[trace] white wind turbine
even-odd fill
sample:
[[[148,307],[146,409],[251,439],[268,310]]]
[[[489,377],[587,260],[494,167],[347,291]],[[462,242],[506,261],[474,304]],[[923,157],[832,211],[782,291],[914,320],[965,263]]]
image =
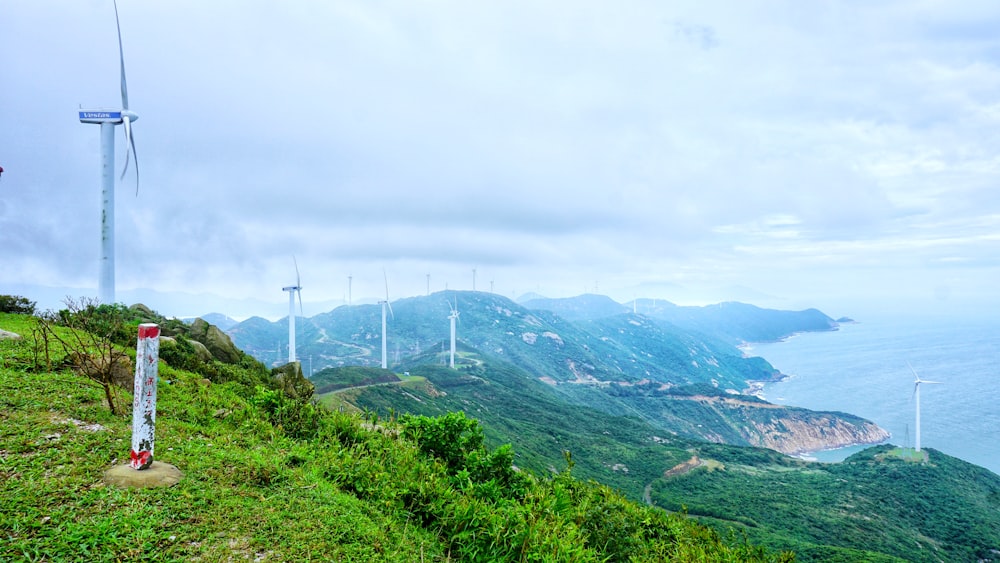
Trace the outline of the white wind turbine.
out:
[[[123,180],[128,167],[130,158],[135,160],[136,176],[136,194],[138,194],[138,164],[131,124],[138,119],[138,115],[129,110],[122,41],[116,1],[115,12],[120,55],[121,109],[80,109],[78,113],[81,123],[100,124],[102,206],[101,247],[98,286],[98,298],[101,303],[110,304],[115,301],[115,290],[114,213],[115,209],[113,172],[115,147],[114,136],[114,128],[119,124],[123,124],[126,146],[126,162],[121,175]]]
[[[386,295],[385,300],[379,302],[381,306],[382,334],[381,349],[381,365],[382,369],[388,369],[387,358],[387,334],[386,313],[387,307],[390,315],[394,318],[389,300],[387,276],[384,270],[383,271]]]
[[[282,290],[289,292],[289,342],[288,359],[289,363],[296,361],[295,324],[294,306],[296,293],[298,295],[300,314],[302,313],[301,286],[300,276],[297,266],[297,262],[293,255],[293,263],[295,264],[296,278],[296,285],[283,287]]]
[[[451,313],[449,314],[450,324],[450,362],[449,367],[454,369],[455,365],[456,339],[456,322],[459,316],[459,312],[457,308],[457,297],[456,295],[454,307],[449,302],[449,306],[451,309]]]
[[[920,384],[940,384],[941,382],[925,380],[920,379],[920,378],[912,367],[907,362],[907,364],[915,378],[913,396],[915,400],[915,450],[920,453],[921,449],[921,424],[920,401]]]

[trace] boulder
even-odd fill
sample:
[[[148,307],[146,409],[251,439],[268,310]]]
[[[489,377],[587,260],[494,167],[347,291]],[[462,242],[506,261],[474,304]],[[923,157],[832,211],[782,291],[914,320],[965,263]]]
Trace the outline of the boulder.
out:
[[[20,340],[23,338],[18,333],[10,332],[0,329],[0,340],[8,339],[15,340]]]
[[[300,362],[296,361],[282,365],[271,370],[272,376],[279,384],[287,396],[298,399],[307,399],[312,396],[314,389],[314,384],[304,377]]]
[[[105,381],[105,377],[109,375],[113,384],[127,391],[132,391],[134,387],[135,368],[131,358],[125,354],[115,353],[109,358],[107,354],[84,353],[74,352],[70,354],[70,359],[77,372],[91,379],[98,381]]]
[[[189,338],[203,344],[214,358],[225,363],[234,364],[239,363],[242,355],[240,351],[233,343],[229,336],[224,333],[217,327],[208,323],[202,319],[198,317],[190,327]]]
[[[198,359],[203,362],[207,362],[213,360],[213,355],[203,343],[190,339],[186,339],[188,343],[192,346]],[[178,346],[176,338],[168,336],[160,336],[160,352],[163,357],[164,352]]]

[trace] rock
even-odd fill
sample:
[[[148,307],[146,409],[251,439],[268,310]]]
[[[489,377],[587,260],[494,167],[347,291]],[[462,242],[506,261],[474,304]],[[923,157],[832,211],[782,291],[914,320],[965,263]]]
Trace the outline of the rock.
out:
[[[292,398],[297,398],[306,399],[312,396],[315,389],[313,383],[306,379],[303,375],[300,362],[296,361],[272,369],[272,375],[284,391],[286,395]]]
[[[129,356],[117,353],[110,358],[106,355],[74,352],[70,354],[70,359],[77,372],[96,381],[104,381],[105,376],[108,372],[108,364],[111,363],[110,371],[111,381],[114,385],[131,392],[134,387],[135,370],[132,360]]]
[[[213,359],[213,355],[203,343],[190,339],[186,339],[189,344],[194,348],[195,353],[200,361],[205,362],[211,361]],[[161,357],[164,351],[178,345],[176,338],[168,336],[160,336],[160,343]]]
[[[7,331],[0,329],[0,340],[10,339],[11,340],[20,340],[23,338],[19,334],[12,332]]]
[[[159,315],[158,315],[148,307],[140,303],[129,306],[129,310],[139,314],[141,316],[142,322],[146,322],[159,323]]]
[[[208,323],[202,319],[198,317],[190,327],[189,336],[191,339],[199,342],[204,345],[214,358],[225,363],[234,364],[239,363],[242,355],[240,351],[233,343],[229,336],[224,333],[217,327]]]
[[[128,465],[118,465],[106,471],[104,475],[104,482],[109,485],[126,488],[145,488],[173,486],[181,480],[183,474],[176,466],[154,460],[148,468],[141,470],[137,470]]]

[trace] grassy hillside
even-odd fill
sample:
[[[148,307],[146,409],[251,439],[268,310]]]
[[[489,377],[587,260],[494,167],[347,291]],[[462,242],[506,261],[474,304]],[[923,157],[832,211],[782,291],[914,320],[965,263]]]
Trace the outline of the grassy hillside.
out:
[[[564,450],[572,451],[576,475],[614,486],[628,495],[676,512],[683,510],[725,533],[731,529],[773,549],[795,550],[804,561],[892,561],[896,560],[967,561],[998,559],[991,549],[1000,549],[1000,477],[986,470],[932,451],[928,464],[907,463],[887,454],[889,446],[870,449],[841,464],[810,463],[769,450],[736,447],[697,441],[662,431],[639,416],[617,416],[566,402],[561,396],[514,366],[479,360],[458,371],[435,366],[410,365],[408,370],[423,379],[400,384],[344,390],[336,393],[338,399],[378,412],[408,412],[432,415],[460,409],[481,421],[492,444],[512,442],[517,453],[513,463],[542,474],[558,470]],[[734,428],[719,417],[714,418],[729,432]],[[710,420],[703,412],[698,420]],[[469,351],[464,359],[475,359]]]
[[[870,448],[836,464],[810,464],[803,468],[790,467],[786,460],[748,451],[736,457],[731,449],[702,450],[702,464],[686,473],[657,480],[651,487],[651,500],[657,505],[674,511],[685,507],[689,514],[724,529],[735,526],[754,541],[782,549],[795,549],[802,561],[852,561],[858,558],[852,551],[840,552],[837,548],[874,551],[911,561],[997,561],[1000,555],[1000,476],[934,450],[926,450],[927,462],[915,462],[900,453],[904,451],[887,445]]]
[[[732,537],[727,539],[687,518],[631,503],[608,487],[574,479],[569,459],[552,475],[537,477],[510,465],[516,454],[508,448],[487,449],[479,423],[455,414],[433,419],[412,417],[389,421],[319,409],[312,403],[287,397],[278,386],[247,386],[260,372],[239,376],[240,366],[194,374],[161,363],[155,458],[178,466],[186,474],[179,484],[167,489],[123,490],[104,485],[102,472],[126,459],[130,440],[129,419],[109,412],[102,390],[64,366],[66,358],[50,352],[51,370],[38,361],[43,353],[32,338],[34,321],[27,316],[0,314],[0,328],[24,335],[25,339],[0,341],[0,560],[175,561],[255,560],[260,561],[340,560],[345,561],[766,561],[783,559]]]

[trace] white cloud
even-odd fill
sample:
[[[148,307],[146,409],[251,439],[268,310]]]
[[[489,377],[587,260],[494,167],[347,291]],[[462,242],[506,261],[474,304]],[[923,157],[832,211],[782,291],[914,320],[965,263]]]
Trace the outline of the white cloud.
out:
[[[939,272],[960,268],[954,282],[981,289],[995,272],[1000,89],[995,28],[1000,12],[992,3],[829,3],[806,6],[790,0],[751,5],[709,2],[658,3],[638,0],[612,6],[600,3],[413,4],[402,2],[295,3],[235,2],[123,3],[119,6],[142,174],[140,197],[127,181],[118,191],[119,286],[210,291],[279,300],[292,253],[309,272],[315,299],[340,298],[347,273],[378,278],[384,265],[397,280],[400,295],[423,293],[426,273],[455,284],[478,264],[506,293],[522,288],[558,295],[577,294],[587,285],[627,294],[638,287],[746,285],[770,294],[892,292],[897,270]],[[98,241],[97,128],[76,122],[77,104],[114,104],[119,96],[116,40],[110,3],[15,2],[7,7],[0,43],[0,164],[7,170],[0,182],[0,283],[94,284]]]

